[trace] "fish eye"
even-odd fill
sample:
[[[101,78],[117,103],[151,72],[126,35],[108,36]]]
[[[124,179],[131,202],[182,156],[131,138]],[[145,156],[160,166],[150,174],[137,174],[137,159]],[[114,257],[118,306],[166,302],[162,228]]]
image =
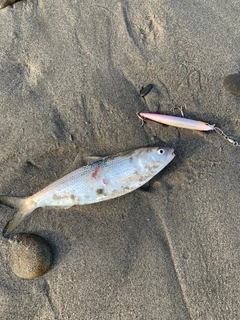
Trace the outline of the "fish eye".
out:
[[[157,151],[159,155],[164,155],[165,154],[165,150],[160,148],[157,150]]]

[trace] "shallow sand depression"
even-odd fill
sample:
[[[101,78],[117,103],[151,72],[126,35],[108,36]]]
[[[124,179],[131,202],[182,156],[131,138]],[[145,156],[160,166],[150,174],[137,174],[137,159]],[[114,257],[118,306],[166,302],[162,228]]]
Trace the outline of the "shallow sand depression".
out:
[[[148,121],[142,128],[136,112],[155,112],[174,115],[173,106],[185,106],[185,117],[215,124],[231,137],[240,142],[240,99],[230,94],[223,86],[225,76],[238,72],[240,59],[239,24],[239,1],[160,1],[62,1],[24,0],[0,10],[0,142],[0,194],[23,197],[31,195],[64,175],[85,164],[88,156],[102,156],[150,145],[168,146],[175,149],[176,158],[151,181],[148,191],[137,190],[125,196],[97,204],[73,207],[67,210],[46,208],[38,209],[17,228],[16,232],[30,232],[44,237],[50,244],[54,252],[54,264],[48,273],[36,280],[18,279],[11,271],[8,260],[9,244],[6,238],[0,237],[0,307],[0,319],[185,319],[239,319],[239,271],[240,153],[240,148],[231,145],[214,132],[202,132],[164,126]],[[0,204],[1,231],[15,211]],[[140,89],[152,83],[153,88],[145,97],[141,96]]]

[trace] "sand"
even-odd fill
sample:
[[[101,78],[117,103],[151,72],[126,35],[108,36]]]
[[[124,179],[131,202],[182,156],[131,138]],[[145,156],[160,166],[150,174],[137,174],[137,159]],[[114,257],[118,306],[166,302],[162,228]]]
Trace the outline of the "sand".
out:
[[[11,272],[8,259],[9,243],[4,237],[0,238],[0,320],[21,319],[165,319],[240,319],[240,248],[239,235],[240,189],[240,148],[233,146],[213,132],[204,133],[164,126],[149,122],[143,128],[135,112],[144,111],[173,114],[172,107],[184,104],[187,117],[215,124],[236,140],[240,141],[240,99],[229,94],[223,87],[224,76],[238,71],[240,56],[239,20],[240,2],[219,0],[187,1],[155,0],[143,1],[77,0],[63,1],[24,0],[0,10],[0,142],[0,194],[19,196],[31,195],[58,178],[86,163],[86,157],[90,155],[104,156],[129,149],[152,145],[169,146],[175,149],[176,157],[164,170],[153,179],[148,192],[138,190],[120,198],[97,204],[73,207],[69,210],[55,209],[37,209],[17,228],[16,232],[33,232],[48,240],[54,251],[55,259],[51,270],[41,278],[34,280],[22,280]],[[15,211],[0,204],[0,225],[2,230]],[[154,89],[143,99],[139,94],[141,87],[153,83]]]

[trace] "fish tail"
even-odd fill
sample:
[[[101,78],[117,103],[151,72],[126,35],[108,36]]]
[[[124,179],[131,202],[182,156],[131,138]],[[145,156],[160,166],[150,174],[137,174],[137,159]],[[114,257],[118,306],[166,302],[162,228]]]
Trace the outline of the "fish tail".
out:
[[[3,230],[3,235],[4,237],[8,237],[11,232],[32,212],[36,209],[36,205],[32,202],[26,201],[29,199],[27,198],[22,198],[12,197],[0,195],[0,203],[2,203],[13,208],[19,209],[18,210],[13,217],[6,225]]]

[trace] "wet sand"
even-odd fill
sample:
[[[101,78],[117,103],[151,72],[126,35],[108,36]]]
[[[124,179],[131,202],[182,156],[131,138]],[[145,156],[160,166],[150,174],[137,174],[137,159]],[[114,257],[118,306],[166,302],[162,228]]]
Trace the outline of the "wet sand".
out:
[[[173,114],[172,108],[177,105],[186,105],[185,116],[215,124],[236,140],[240,140],[240,100],[227,92],[223,85],[224,76],[238,71],[240,58],[239,25],[240,2],[234,0],[230,4],[222,0],[194,2],[190,1],[105,1],[36,1],[24,0],[0,10],[0,142],[0,194],[25,197],[32,194],[69,172],[85,164],[87,155],[103,156],[148,145],[169,146],[175,148],[176,158],[152,180],[148,192],[138,190],[120,198],[97,204],[73,207],[69,210],[55,209],[37,209],[17,228],[16,232],[32,232],[47,239],[55,252],[54,264],[48,273],[36,280],[24,280],[16,277],[10,270],[8,260],[9,242],[0,237],[0,320],[47,319],[226,319],[240,319],[239,295],[240,253],[239,231],[240,227],[240,148],[234,147],[214,132],[197,132],[147,122],[143,128],[135,113],[141,111]],[[2,230],[15,211],[0,204],[0,225]],[[141,87],[153,83],[153,90],[143,98],[140,94]]]

